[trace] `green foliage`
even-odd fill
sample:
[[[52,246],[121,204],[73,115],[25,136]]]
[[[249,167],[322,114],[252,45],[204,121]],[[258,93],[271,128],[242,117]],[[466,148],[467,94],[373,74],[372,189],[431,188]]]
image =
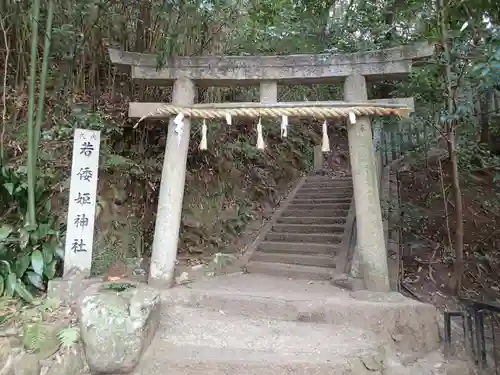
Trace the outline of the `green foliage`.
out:
[[[251,212],[250,206],[240,206],[237,211],[236,215],[226,220],[224,224],[226,228],[229,233],[236,237],[242,232],[245,227],[254,217]]]
[[[498,89],[500,85],[500,28],[496,27],[492,27],[485,45],[483,57],[471,68],[471,77],[479,82],[479,88],[484,91],[487,91],[493,89]]]
[[[483,145],[480,145],[474,142],[467,142],[469,143],[462,144],[457,151],[457,155],[459,167],[463,172],[471,172],[491,169],[500,171],[500,157],[495,155]]]
[[[29,302],[33,300],[32,292],[45,289],[46,281],[55,278],[57,268],[62,259],[63,254],[60,237],[55,218],[51,215],[50,193],[45,184],[49,182],[49,176],[38,179],[35,192],[36,201],[41,202],[37,210],[38,220],[36,224],[28,224],[26,216],[27,208],[27,192],[28,186],[26,168],[20,167],[16,169],[4,167],[0,170],[0,202],[4,209],[3,222],[0,227],[0,285],[1,295],[11,296],[16,295]]]
[[[109,290],[118,292],[122,292],[131,288],[135,288],[135,285],[128,283],[108,283],[110,284],[105,284],[100,287],[104,290]]]
[[[42,324],[38,323],[27,323],[23,332],[23,346],[29,351],[36,351],[41,349],[46,341],[49,337],[50,333],[48,327]]]
[[[80,340],[80,329],[77,327],[67,327],[69,328],[62,329],[58,334],[58,338],[60,341],[62,347],[65,348],[70,348]]]
[[[71,152],[73,132],[76,127],[100,130],[102,135],[101,150],[101,168],[107,171],[136,168],[137,164],[126,158],[116,154],[111,146],[113,138],[121,134],[121,129],[115,126],[110,126],[102,113],[89,111],[75,106],[67,118],[56,126],[44,130],[41,135],[41,140],[54,145],[50,152],[39,152],[40,160],[45,163],[37,171],[37,177],[34,191],[37,221],[34,225],[27,222],[28,202],[28,167],[11,165],[0,168],[0,202],[3,212],[0,223],[0,295],[20,297],[29,302],[33,301],[33,295],[41,291],[45,291],[47,282],[55,277],[61,268],[63,257],[63,234],[61,225],[66,219],[65,215],[59,216],[60,211],[53,204],[53,200],[62,192],[67,192],[69,187],[65,182],[68,170],[62,170],[50,166],[62,156]]]
[[[35,299],[28,305],[17,299],[5,297],[0,297],[0,328],[19,335],[23,346],[27,351],[40,353],[41,358],[47,358],[56,352],[60,347],[67,348],[79,341],[80,335],[79,327],[71,327],[61,328],[61,319],[67,320],[68,316],[69,307],[61,305],[60,301],[51,298]]]
[[[54,333],[54,327],[48,324],[38,321],[30,322],[24,324],[22,343],[25,349],[31,352],[46,351],[49,344],[56,347],[51,350],[57,350],[60,345],[63,348],[70,348],[80,340],[80,329],[77,327],[69,327],[58,330]]]

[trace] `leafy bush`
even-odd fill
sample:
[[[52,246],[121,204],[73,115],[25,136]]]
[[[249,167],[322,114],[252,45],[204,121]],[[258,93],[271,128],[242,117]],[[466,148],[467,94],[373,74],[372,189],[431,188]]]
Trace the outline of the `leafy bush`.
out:
[[[49,191],[46,187],[47,178],[39,178],[35,191],[35,201],[41,203],[37,210],[38,221],[36,225],[29,224],[26,217],[27,205],[27,175],[25,167],[14,168],[2,167],[0,171],[0,203],[3,207],[4,214],[0,223],[0,296],[4,295],[10,297],[16,295],[31,303],[33,299],[33,292],[45,289],[46,282],[54,278],[59,264],[63,258],[63,250],[61,246],[60,236],[55,218],[51,212],[50,196]]]

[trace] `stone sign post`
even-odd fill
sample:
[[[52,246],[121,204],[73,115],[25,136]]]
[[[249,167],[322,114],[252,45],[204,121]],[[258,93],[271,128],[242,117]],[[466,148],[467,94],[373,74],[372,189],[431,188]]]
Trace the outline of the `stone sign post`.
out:
[[[67,225],[64,266],[64,277],[69,276],[70,272],[75,269],[81,272],[86,276],[90,276],[92,257],[97,184],[100,142],[100,132],[86,129],[75,129],[71,174],[71,179]]]

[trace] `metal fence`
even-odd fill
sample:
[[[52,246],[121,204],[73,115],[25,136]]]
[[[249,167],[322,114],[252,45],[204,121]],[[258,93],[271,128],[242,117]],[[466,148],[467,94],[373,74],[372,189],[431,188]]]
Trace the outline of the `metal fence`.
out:
[[[452,349],[452,319],[456,318],[460,319],[463,332],[464,344],[467,351],[471,358],[478,367],[481,375],[500,375],[500,347],[499,343],[500,323],[500,303],[477,301],[461,297],[460,302],[463,310],[455,311],[448,311],[444,313],[445,329],[445,349],[448,354]]]

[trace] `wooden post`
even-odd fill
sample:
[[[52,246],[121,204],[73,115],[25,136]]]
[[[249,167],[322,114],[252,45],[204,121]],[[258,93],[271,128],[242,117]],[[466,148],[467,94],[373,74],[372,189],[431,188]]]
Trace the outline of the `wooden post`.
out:
[[[389,134],[386,128],[383,129],[382,138],[383,160],[383,166],[385,167],[389,162],[389,149],[388,140]]]
[[[360,266],[365,285],[368,290],[380,292],[386,292],[390,290],[388,275],[387,255],[377,179],[375,154],[373,146],[371,123],[369,117],[358,117],[355,124],[348,124],[348,137],[350,158],[351,162],[357,229],[357,250],[359,254]],[[367,100],[366,79],[360,75],[351,75],[345,80],[344,93],[346,101],[362,101]]]
[[[150,270],[148,282],[156,286],[170,287],[173,285],[181,219],[185,181],[186,166],[189,144],[191,122],[189,118],[184,118],[182,132],[179,140],[178,135],[175,131],[176,125],[170,118],[162,172],[153,244]],[[172,103],[182,106],[188,106],[194,104],[195,90],[194,83],[188,79],[178,79],[173,84]]]
[[[387,147],[387,155],[388,163],[397,159],[396,150],[397,135],[398,129],[397,121],[391,121],[386,125]]]
[[[393,129],[391,129],[390,137],[391,137],[390,143],[391,141],[391,161],[396,160],[397,156],[396,157],[397,152],[396,147],[396,132],[393,127]]]
[[[418,147],[422,145],[422,142],[421,127],[420,127],[418,122],[415,122],[414,125],[416,132],[416,146]]]
[[[428,124],[429,123],[425,122],[423,124],[423,134],[424,140],[423,139],[425,154],[426,156],[429,149],[429,137],[430,139]]]
[[[403,130],[403,128],[400,120],[397,122],[396,133],[396,138],[395,136],[396,142],[395,140],[396,148],[396,159],[400,157],[402,155],[403,149],[403,134],[402,136]]]

